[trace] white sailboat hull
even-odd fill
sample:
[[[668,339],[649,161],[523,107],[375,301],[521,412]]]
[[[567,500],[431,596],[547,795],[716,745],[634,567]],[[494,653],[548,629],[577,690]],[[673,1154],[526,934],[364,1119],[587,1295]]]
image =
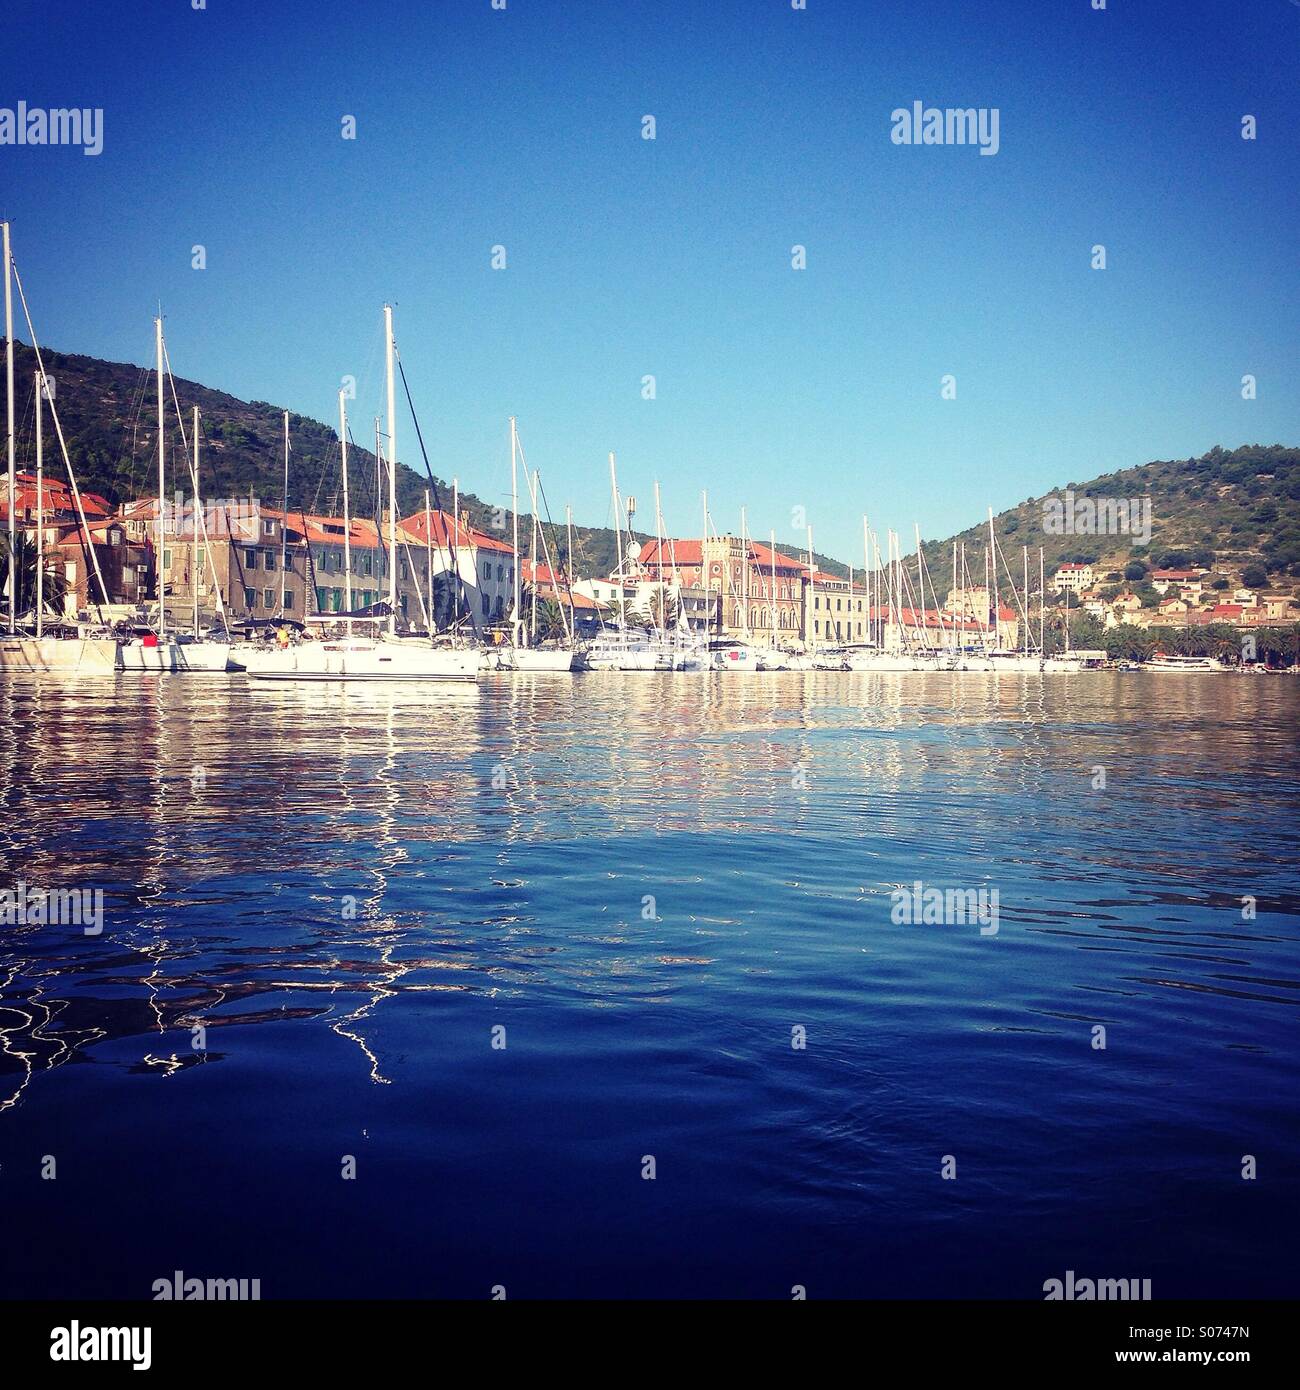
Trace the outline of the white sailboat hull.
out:
[[[862,672],[911,672],[930,671],[936,669],[934,662],[918,656],[913,656],[903,653],[874,652],[865,654],[851,654],[846,659],[847,670]]]
[[[238,654],[249,677],[256,680],[328,681],[364,681],[435,680],[472,682],[477,679],[481,657],[476,649],[442,649],[378,640],[344,640],[325,642],[307,642],[285,648],[245,649]]]
[[[574,651],[561,649],[505,648],[499,654],[498,663],[500,669],[522,672],[568,672],[574,667]]]
[[[183,671],[215,673],[227,671],[230,667],[231,644],[211,642],[178,643],[178,669]]]
[[[1216,658],[1187,658],[1180,660],[1150,658],[1140,669],[1146,671],[1179,674],[1199,674],[1221,672],[1230,669]]]
[[[588,657],[586,663],[589,670],[654,671],[671,669],[671,658],[669,654],[650,651],[628,651],[617,653],[607,652]]]
[[[71,672],[81,674],[111,674],[119,668],[118,641],[111,638],[14,637],[0,638],[0,671],[51,672]]]
[[[137,638],[121,643],[119,650],[119,664],[122,670],[151,672],[174,671],[180,668],[179,644],[165,640],[159,640],[147,646],[142,639]]]
[[[757,652],[753,649],[739,644],[710,654],[712,670],[739,672],[757,670]]]

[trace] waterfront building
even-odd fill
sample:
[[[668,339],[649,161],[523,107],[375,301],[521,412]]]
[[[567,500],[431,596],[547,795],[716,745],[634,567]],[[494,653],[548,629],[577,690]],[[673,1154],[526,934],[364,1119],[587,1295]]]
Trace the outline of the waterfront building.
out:
[[[643,542],[638,560],[639,574],[651,583],[678,584],[690,601],[688,612],[692,626],[706,626],[726,637],[768,644],[774,633],[778,646],[803,640],[806,564],[754,540],[746,542],[737,536],[723,535],[705,539],[678,539]]]

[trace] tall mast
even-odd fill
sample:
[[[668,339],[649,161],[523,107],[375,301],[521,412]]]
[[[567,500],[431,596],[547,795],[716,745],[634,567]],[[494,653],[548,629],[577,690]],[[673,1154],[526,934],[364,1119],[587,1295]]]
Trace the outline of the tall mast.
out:
[[[660,599],[659,612],[656,616],[656,626],[659,627],[659,618],[663,619],[661,631],[666,637],[667,627],[666,593],[663,580],[664,542],[662,519],[660,485],[657,477],[654,481],[655,514],[656,520],[656,568],[655,572]]]
[[[576,643],[576,608],[573,585],[575,571],[574,562],[572,520],[572,506],[566,503],[566,555],[565,578],[570,610],[570,639]]]
[[[194,487],[194,516],[192,522],[193,539],[192,544],[192,565],[191,582],[193,606],[193,630],[196,641],[199,633],[199,606],[198,593],[199,559],[199,520],[201,516],[201,508],[199,488],[200,451],[199,434],[199,425],[200,415],[199,408],[196,404],[193,408]]]
[[[434,600],[432,558],[432,515],[430,505],[430,493],[427,487],[424,491],[426,534],[426,581],[428,600],[427,608],[431,642],[435,625],[434,614]]]
[[[13,311],[10,224],[6,220],[2,225],[4,272],[4,289],[6,353],[8,533],[9,565],[9,607],[8,630],[11,635],[16,631],[17,597],[16,531],[15,403]]]
[[[341,467],[344,519],[344,565],[345,611],[351,613],[353,605],[352,590],[352,573],[350,535],[351,520],[350,514],[347,452],[347,439],[346,396],[344,388],[339,390]],[[351,619],[348,619],[348,631],[351,632]]]
[[[705,629],[706,637],[712,630],[711,591],[711,580],[707,560],[708,524],[708,514],[707,489],[702,491],[702,508],[701,575],[704,580],[706,601],[705,614]]]
[[[162,320],[159,315],[155,320],[157,373],[158,457],[158,509],[156,527],[156,565],[159,607],[158,636],[164,636],[166,630],[164,552],[165,436],[163,370],[163,343]]]
[[[995,591],[997,587],[997,558],[992,505],[988,509],[989,542],[986,554],[986,590],[989,601],[994,631],[994,643],[996,649],[1000,641],[997,626],[998,603]],[[992,587],[988,587],[991,581]]]
[[[518,517],[518,476],[517,453],[517,430],[516,417],[510,416],[512,499],[513,597],[511,624],[511,647],[517,647],[521,604]]]
[[[771,616],[770,623],[771,639],[770,643],[771,647],[776,647],[778,623],[777,586],[777,575],[775,541],[775,532],[773,528],[770,532],[771,573]]]
[[[530,478],[530,497],[532,509],[532,524],[530,540],[530,555],[533,580],[530,599],[530,645],[536,645],[538,578],[538,531],[539,527],[538,510],[538,471],[533,469]]]
[[[388,586],[389,600],[388,633],[395,637],[397,600],[396,513],[395,473],[397,461],[393,323],[391,305],[384,304],[385,327],[388,453],[388,482],[389,582]]]
[[[866,641],[870,644],[873,640],[871,606],[871,572],[868,521],[867,517],[864,513],[862,520],[863,525],[864,561],[863,574]]]
[[[616,564],[614,577],[617,588],[617,612],[621,627],[626,629],[625,600],[625,593],[622,575],[623,569],[622,542],[620,524],[620,503],[617,485],[615,455],[611,450],[609,456],[612,500],[616,538]]]
[[[958,585],[957,552],[957,543],[954,539],[952,550],[952,583],[949,604],[954,616],[953,641],[953,650],[956,651],[959,645],[958,640],[959,631],[957,618],[956,595]]]
[[[1023,558],[1023,601],[1021,606],[1025,629],[1024,648],[1024,655],[1029,655],[1031,636],[1029,629],[1030,625],[1028,616],[1029,608],[1029,578],[1028,547],[1026,543],[1022,546]]]
[[[459,492],[458,477],[453,477],[453,506],[451,548],[451,566],[452,570],[451,585],[452,606],[451,627],[452,640],[454,646],[461,613],[461,584],[459,554]]]
[[[279,613],[283,618],[285,606],[285,586],[286,582],[285,567],[287,555],[287,496],[289,477],[290,440],[289,433],[289,414],[286,410],[283,414],[283,452],[282,515],[280,526],[280,580]]]
[[[748,641],[750,637],[750,582],[749,545],[747,527],[747,509],[742,505],[741,512],[741,546],[743,570],[741,595],[742,599],[744,640]]]
[[[1044,549],[1040,545],[1040,589],[1039,593],[1040,601],[1040,657],[1046,658],[1045,641],[1045,568]]]
[[[373,499],[377,557],[381,558],[381,564],[387,563],[386,550],[383,539],[382,518],[382,507],[380,499],[380,491],[382,483],[382,471],[386,461],[381,429],[381,419],[377,414],[374,419],[376,472]],[[379,577],[370,576],[378,582],[382,581],[383,573],[382,569]]]
[[[809,573],[809,613],[815,609],[815,566],[813,554],[813,535],[812,528],[809,524],[807,528],[807,542]]]
[[[38,369],[35,374],[35,435],[37,494],[36,564],[36,603],[35,634],[38,639],[43,635],[44,567],[43,466],[43,373]],[[16,573],[16,568],[11,564],[11,573]]]

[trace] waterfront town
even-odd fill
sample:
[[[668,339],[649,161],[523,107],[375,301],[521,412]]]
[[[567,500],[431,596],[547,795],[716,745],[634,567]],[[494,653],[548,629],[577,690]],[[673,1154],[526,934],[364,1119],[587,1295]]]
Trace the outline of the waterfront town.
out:
[[[681,628],[722,638],[794,648],[868,643],[882,627],[885,648],[896,648],[916,629],[945,634],[992,631],[996,647],[1014,650],[1022,640],[1022,612],[999,596],[994,618],[987,586],[955,585],[935,604],[874,603],[875,582],[824,571],[799,554],[734,534],[641,542],[639,553],[613,575],[580,573],[564,555],[555,564],[520,556],[520,591],[571,613],[576,636],[589,636],[624,619],[651,624],[665,593],[672,593]],[[180,498],[166,505],[161,571],[168,614],[178,624],[198,614],[200,627],[252,625],[348,612],[345,567],[351,556],[351,612],[371,608],[383,601],[389,577],[388,515],[378,520],[282,511],[248,499],[237,506],[206,503],[201,527]],[[19,472],[16,477],[15,520],[19,532],[34,538],[40,518],[40,546],[49,570],[60,576],[64,620],[131,621],[158,609],[158,500],[150,496],[113,506],[98,494],[82,492],[83,528],[69,484],[46,478]],[[1296,622],[1300,605],[1289,591],[1241,584],[1202,568],[1130,567],[1130,575],[1090,563],[1064,562],[1048,577],[1046,603],[1092,618],[1105,632],[1122,627],[1159,634],[1221,624],[1244,631]],[[448,575],[457,579],[466,633],[483,643],[508,633],[515,581],[512,543],[441,509],[397,517],[397,607],[403,627],[419,628]],[[102,577],[109,604],[98,604],[96,570]],[[7,501],[0,497],[0,521],[8,517]]]

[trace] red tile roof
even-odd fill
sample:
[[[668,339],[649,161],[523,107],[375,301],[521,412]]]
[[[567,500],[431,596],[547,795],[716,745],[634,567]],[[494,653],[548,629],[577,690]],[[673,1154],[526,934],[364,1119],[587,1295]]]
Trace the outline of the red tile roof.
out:
[[[76,501],[70,483],[46,477],[42,479],[41,506],[46,515],[61,512],[76,513]],[[35,473],[18,472],[16,476],[15,496],[16,510],[36,512],[38,501]],[[107,501],[100,495],[81,491],[82,506],[87,518],[108,516],[110,509]],[[0,516],[8,519],[8,493],[7,480],[0,484]]]

